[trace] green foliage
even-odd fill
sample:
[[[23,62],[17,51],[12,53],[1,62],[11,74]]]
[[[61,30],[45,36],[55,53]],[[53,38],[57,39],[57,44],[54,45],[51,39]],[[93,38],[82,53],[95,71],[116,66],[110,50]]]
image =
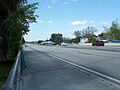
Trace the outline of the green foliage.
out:
[[[51,34],[50,42],[51,41],[52,41],[56,43],[57,44],[59,44],[64,41],[63,40],[62,34],[58,34],[60,33],[56,34]]]
[[[75,43],[79,43],[80,42],[80,38],[79,37],[77,38],[72,39],[72,42]]]
[[[110,28],[108,32],[109,38],[110,39],[116,40],[120,40],[120,25],[119,25],[117,20],[112,22],[112,26]]]
[[[74,41],[70,38],[65,38],[64,36],[63,41],[63,42],[70,43],[72,43]]]
[[[89,38],[94,35],[96,35],[93,33],[97,32],[97,29],[95,27],[91,27],[89,26],[85,28],[80,31],[74,31],[74,34],[76,38],[72,41],[74,41],[76,43],[80,42],[80,38]]]
[[[6,7],[9,8],[11,9],[7,11],[8,10],[4,9],[6,10],[6,14],[7,14],[5,18],[1,20],[0,25],[0,31],[1,29],[0,35],[0,39],[1,37],[0,42],[1,42],[0,45],[0,56],[1,60],[13,60],[13,59],[16,55],[20,45],[21,37],[22,36],[28,32],[29,32],[29,24],[37,21],[36,20],[36,19],[38,16],[34,14],[36,9],[37,9],[37,7],[38,3],[35,3],[27,5],[22,5],[20,4],[20,5],[16,3],[18,5],[13,6],[17,9],[13,9],[10,7]],[[3,14],[0,14],[1,17],[3,17]],[[3,8],[6,8],[5,7],[1,7]],[[20,3],[22,2],[18,2]]]
[[[36,6],[40,5],[38,3],[34,3],[32,4],[26,5],[19,8],[17,14],[17,18],[19,26],[22,31],[23,36],[25,33],[26,35],[28,31],[29,33],[29,23],[37,22],[36,21],[36,19],[38,16],[34,14],[36,9],[39,8]]]
[[[41,43],[45,41],[42,40],[40,40],[36,43]]]
[[[73,38],[65,38],[64,36],[63,41],[63,42],[72,43],[79,43],[80,42],[80,38],[79,37]]]
[[[98,35],[100,38],[104,39],[108,39],[108,33],[102,33]]]
[[[96,41],[96,37],[95,36],[91,36],[93,37],[88,38],[88,43],[91,43]]]
[[[11,68],[13,64],[13,62],[9,62],[7,63],[0,63],[0,85],[4,83],[4,82],[7,78]]]

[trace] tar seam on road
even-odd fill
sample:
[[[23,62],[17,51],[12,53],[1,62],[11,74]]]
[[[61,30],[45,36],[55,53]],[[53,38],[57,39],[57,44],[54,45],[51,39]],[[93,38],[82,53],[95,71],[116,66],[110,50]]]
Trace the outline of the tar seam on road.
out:
[[[41,71],[30,72],[24,73],[26,74],[37,73],[48,72],[61,70],[71,68],[69,67],[62,67],[64,68],[59,68],[47,70]]]
[[[103,56],[101,55],[92,54],[88,53],[78,52],[78,53],[88,55],[99,56]]]

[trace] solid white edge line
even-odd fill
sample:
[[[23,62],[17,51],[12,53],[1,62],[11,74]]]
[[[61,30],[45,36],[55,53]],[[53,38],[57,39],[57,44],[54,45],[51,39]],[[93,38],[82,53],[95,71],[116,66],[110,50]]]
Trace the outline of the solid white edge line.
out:
[[[120,80],[118,80],[114,78],[103,74],[90,69],[79,65],[70,61],[66,60],[52,54],[48,53],[46,54],[48,55],[55,58],[70,64],[83,70],[86,72],[90,73],[88,74],[93,74],[98,77],[106,80],[107,82],[108,80],[110,84],[111,81],[111,84],[114,84],[119,86],[120,88]]]

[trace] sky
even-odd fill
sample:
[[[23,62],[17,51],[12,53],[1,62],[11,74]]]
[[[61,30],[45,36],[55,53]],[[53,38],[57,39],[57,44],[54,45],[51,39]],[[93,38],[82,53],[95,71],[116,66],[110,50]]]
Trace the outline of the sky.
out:
[[[38,18],[37,19],[37,23],[34,23],[30,24],[30,32],[26,35],[24,36],[26,41],[46,40],[50,38],[51,34],[55,33],[59,33],[63,34],[63,38],[64,37],[74,38],[75,36],[73,35],[74,31],[80,30],[78,31],[80,31],[86,27],[89,26],[95,27],[98,31],[97,30],[96,35],[101,33],[105,31],[104,30],[103,26],[106,26],[108,29],[111,25],[112,21],[116,20],[118,17],[118,23],[120,20],[120,0],[28,0],[28,3],[32,3],[37,2],[39,3],[38,9],[37,9],[35,14],[36,14],[40,17]]]

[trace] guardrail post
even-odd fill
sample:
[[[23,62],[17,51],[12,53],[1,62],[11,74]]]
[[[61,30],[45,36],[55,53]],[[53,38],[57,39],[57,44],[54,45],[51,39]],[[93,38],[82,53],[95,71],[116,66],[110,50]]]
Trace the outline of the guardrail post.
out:
[[[20,74],[21,67],[20,66],[21,62],[21,58],[20,57],[18,63],[19,63],[17,67],[17,70],[16,75],[17,73],[16,78],[16,84],[15,87],[16,85],[15,90],[19,90],[20,78],[21,72]]]
[[[21,64],[21,69],[20,70],[22,76],[23,72],[23,71],[26,67],[26,63],[24,58],[23,49],[22,47],[20,48],[21,52],[21,63],[20,66]]]

